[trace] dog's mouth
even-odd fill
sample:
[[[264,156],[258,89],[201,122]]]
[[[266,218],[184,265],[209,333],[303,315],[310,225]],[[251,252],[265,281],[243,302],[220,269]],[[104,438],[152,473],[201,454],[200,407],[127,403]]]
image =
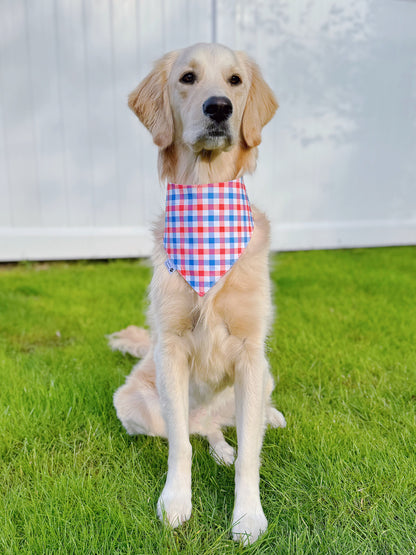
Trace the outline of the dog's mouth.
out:
[[[199,135],[193,146],[195,151],[206,150],[226,150],[233,145],[233,139],[228,125],[225,121],[221,123],[209,125],[204,132]]]
[[[206,134],[209,136],[230,136],[228,121],[222,121],[224,122],[216,123],[211,123],[207,126],[206,130]]]
[[[209,130],[208,136],[211,137],[226,137],[227,135],[227,133],[223,130],[218,129],[214,129],[210,131]]]

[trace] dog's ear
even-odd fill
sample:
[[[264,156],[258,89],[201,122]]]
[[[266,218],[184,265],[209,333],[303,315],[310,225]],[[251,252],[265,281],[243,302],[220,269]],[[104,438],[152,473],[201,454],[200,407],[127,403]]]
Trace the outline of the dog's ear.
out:
[[[262,127],[270,121],[278,108],[278,104],[273,92],[264,80],[257,64],[243,53],[238,53],[244,56],[246,64],[251,72],[251,86],[248,95],[242,121],[242,135],[248,147],[254,147],[259,145],[261,141],[261,133]]]
[[[169,74],[172,66],[177,56],[177,52],[170,52],[156,62],[152,71],[142,81],[135,90],[131,92],[128,98],[128,104],[143,124],[151,133],[155,144],[163,150],[172,144],[174,137],[174,124],[169,100],[167,83]]]

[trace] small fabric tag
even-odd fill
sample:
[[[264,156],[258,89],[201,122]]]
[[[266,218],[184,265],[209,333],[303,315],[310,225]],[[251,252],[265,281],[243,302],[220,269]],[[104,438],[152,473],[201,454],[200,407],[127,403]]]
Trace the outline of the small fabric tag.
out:
[[[170,273],[173,273],[176,269],[174,265],[170,259],[168,258],[165,262],[165,264],[167,268]]]

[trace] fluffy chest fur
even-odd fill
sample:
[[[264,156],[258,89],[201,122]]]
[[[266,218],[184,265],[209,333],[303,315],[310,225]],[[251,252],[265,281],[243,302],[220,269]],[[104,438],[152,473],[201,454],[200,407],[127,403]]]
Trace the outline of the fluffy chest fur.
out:
[[[190,399],[199,402],[209,401],[211,397],[233,382],[234,378],[234,364],[246,341],[254,342],[261,341],[268,329],[271,319],[270,285],[267,270],[270,225],[264,214],[253,207],[254,231],[246,250],[236,263],[204,297],[200,297],[177,272],[170,273],[165,266],[167,256],[162,243],[164,224],[164,217],[160,218],[154,229],[155,245],[153,255],[154,273],[150,288],[149,322],[151,326],[154,345],[162,338],[170,337],[172,344],[178,345],[186,357],[190,372]]]

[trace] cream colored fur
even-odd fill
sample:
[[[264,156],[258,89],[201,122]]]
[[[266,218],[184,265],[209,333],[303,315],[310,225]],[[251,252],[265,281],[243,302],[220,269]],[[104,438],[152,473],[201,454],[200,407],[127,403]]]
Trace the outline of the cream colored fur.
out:
[[[264,214],[253,207],[254,232],[246,250],[228,273],[203,297],[199,297],[177,272],[170,274],[164,264],[167,257],[163,247],[163,216],[155,225],[153,258],[154,272],[150,288],[149,332],[132,326],[112,335],[109,342],[112,347],[142,358],[113,397],[117,414],[128,433],[167,436],[169,443],[168,473],[166,483],[158,502],[158,517],[175,527],[190,518],[191,512],[191,448],[188,435],[196,433],[205,436],[217,461],[227,464],[234,462],[234,450],[225,440],[221,430],[222,426],[237,425],[238,456],[235,462],[235,503],[233,517],[233,536],[236,541],[253,542],[268,525],[259,498],[259,459],[265,425],[286,426],[283,415],[272,406],[270,400],[273,384],[265,354],[265,340],[270,326],[272,313],[268,267],[269,224]],[[169,53],[156,63],[154,69],[130,95],[129,105],[152,134],[154,142],[159,148],[159,172],[162,179],[184,184],[205,183],[231,180],[255,170],[258,145],[261,139],[261,129],[272,117],[278,106],[273,94],[262,78],[258,68],[245,54],[214,44],[199,44],[186,49]],[[225,133],[212,134],[212,122],[202,111],[203,102],[211,96],[225,96],[232,101],[233,113],[222,127]],[[195,83],[181,83],[181,77],[188,72],[195,74]],[[238,75],[242,81],[237,85],[229,83],[232,75]]]

